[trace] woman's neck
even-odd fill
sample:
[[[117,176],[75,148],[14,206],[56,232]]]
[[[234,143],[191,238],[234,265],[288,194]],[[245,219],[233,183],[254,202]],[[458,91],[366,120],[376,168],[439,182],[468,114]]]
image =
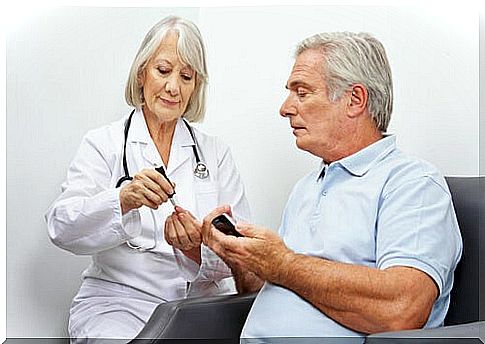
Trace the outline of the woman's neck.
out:
[[[168,165],[172,141],[178,119],[166,121],[161,120],[156,116],[149,111],[143,110],[145,119],[148,129],[150,135],[160,155],[166,168]]]

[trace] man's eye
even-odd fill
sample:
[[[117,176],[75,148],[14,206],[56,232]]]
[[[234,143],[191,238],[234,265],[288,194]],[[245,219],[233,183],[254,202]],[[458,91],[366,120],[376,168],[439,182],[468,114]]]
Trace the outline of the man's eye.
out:
[[[298,97],[303,98],[309,93],[302,91],[298,91],[297,94]]]
[[[296,93],[299,98],[303,98],[309,94],[308,90],[300,87],[296,89]]]

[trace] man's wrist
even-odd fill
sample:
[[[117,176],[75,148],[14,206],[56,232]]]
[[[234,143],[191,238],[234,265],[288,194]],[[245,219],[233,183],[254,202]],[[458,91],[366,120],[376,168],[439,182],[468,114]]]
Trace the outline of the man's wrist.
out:
[[[254,272],[231,268],[235,281],[238,293],[243,294],[247,293],[256,292],[260,290],[264,282],[264,281],[257,276]]]
[[[297,268],[295,263],[298,259],[299,254],[296,253],[289,249],[287,249],[285,253],[281,256],[281,260],[278,264],[274,264],[275,273],[269,282],[280,285],[284,285],[285,283],[295,270]]]

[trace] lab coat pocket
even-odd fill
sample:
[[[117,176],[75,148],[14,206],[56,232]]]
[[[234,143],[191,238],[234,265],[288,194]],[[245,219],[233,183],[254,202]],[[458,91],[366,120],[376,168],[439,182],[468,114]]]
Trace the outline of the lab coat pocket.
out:
[[[218,202],[219,191],[217,183],[211,182],[201,181],[195,183],[195,199],[199,218],[202,219],[210,212],[219,205]]]

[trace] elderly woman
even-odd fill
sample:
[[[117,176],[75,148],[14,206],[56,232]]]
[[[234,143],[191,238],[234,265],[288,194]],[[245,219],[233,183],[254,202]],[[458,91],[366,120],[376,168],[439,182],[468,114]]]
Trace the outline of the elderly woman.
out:
[[[157,305],[164,302],[192,296],[231,292],[230,270],[216,255],[201,243],[201,219],[213,208],[220,204],[230,204],[235,217],[245,221],[249,220],[249,209],[242,183],[229,149],[218,140],[192,127],[188,122],[201,121],[204,117],[207,75],[204,47],[199,30],[189,21],[171,16],[160,21],[148,32],[133,62],[126,87],[125,98],[134,110],[125,118],[87,133],[70,167],[60,195],[46,214],[49,236],[57,246],[79,255],[92,255],[92,262],[84,272],[82,285],[72,304],[70,311],[69,332],[74,342],[89,342],[91,338],[133,338],[142,328]]]

